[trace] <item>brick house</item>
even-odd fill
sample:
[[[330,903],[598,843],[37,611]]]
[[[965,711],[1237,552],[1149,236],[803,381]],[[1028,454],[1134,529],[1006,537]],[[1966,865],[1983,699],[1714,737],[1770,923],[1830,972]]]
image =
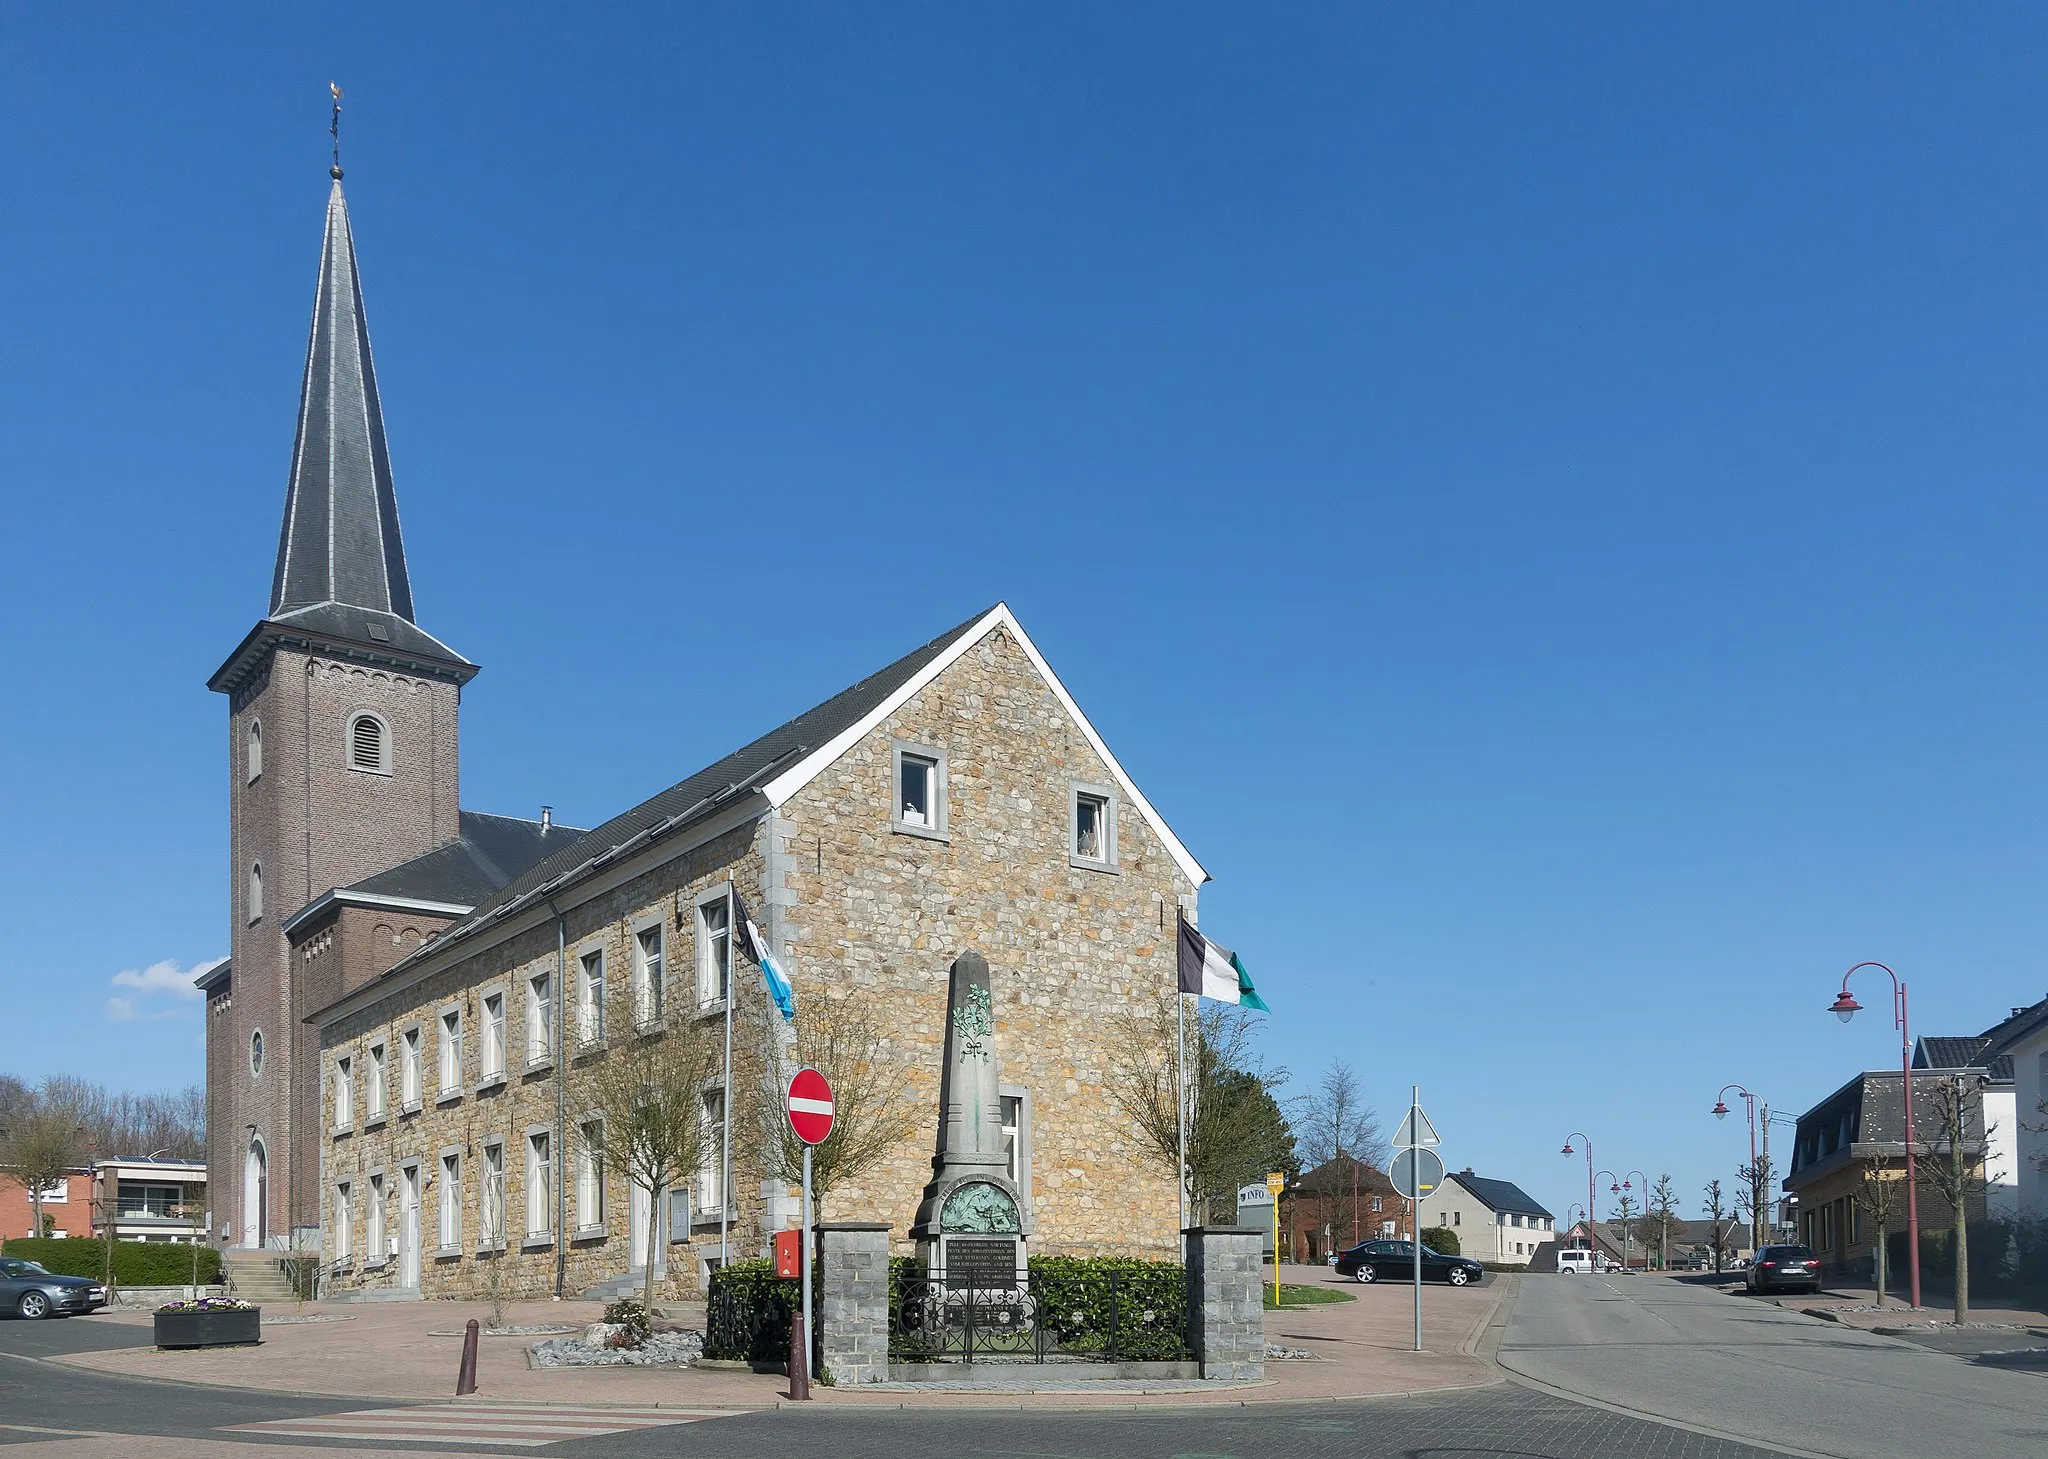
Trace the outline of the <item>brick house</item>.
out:
[[[1409,1234],[1409,1202],[1396,1191],[1389,1177],[1371,1164],[1346,1157],[1327,1161],[1303,1173],[1283,1194],[1282,1227],[1292,1261],[1316,1263],[1361,1241]]]
[[[1104,1091],[1119,1014],[1150,1010],[1176,986],[1174,919],[1208,877],[1123,769],[1006,605],[992,607],[590,832],[458,809],[460,688],[479,670],[414,624],[345,206],[336,176],[272,609],[212,680],[229,697],[236,937],[232,961],[209,978],[209,1107],[218,1238],[320,1250],[334,1293],[468,1295],[490,1287],[575,1294],[621,1278],[643,1257],[648,1223],[664,1234],[656,1271],[672,1293],[695,1293],[713,1263],[758,1255],[796,1210],[759,1137],[763,1107],[778,1099],[787,1038],[758,972],[734,947],[736,897],[744,899],[791,976],[798,1001],[863,999],[887,1024],[888,1052],[932,1116],[877,1167],[830,1194],[822,1218],[887,1220],[902,1241],[932,1166],[949,963],[972,948],[991,964],[1004,1122],[1034,1252],[1176,1251],[1177,1203],[1170,1172],[1146,1152]],[[706,1126],[731,1127],[731,1155],[673,1194],[635,1190],[581,1155],[589,1071],[693,1020],[732,1020],[731,1073],[703,1097]]]
[[[42,1195],[43,1214],[51,1235],[81,1237],[92,1234],[92,1176],[89,1169],[81,1167],[46,1189]],[[34,1229],[34,1204],[27,1186],[12,1175],[0,1171],[0,1240],[37,1235]]]

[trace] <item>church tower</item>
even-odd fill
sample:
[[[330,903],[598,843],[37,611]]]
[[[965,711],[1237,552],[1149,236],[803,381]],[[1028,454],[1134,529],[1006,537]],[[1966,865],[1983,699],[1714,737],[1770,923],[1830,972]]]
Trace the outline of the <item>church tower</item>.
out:
[[[201,980],[208,994],[208,1135],[212,1239],[229,1245],[279,1247],[318,1224],[321,1114],[317,1041],[303,1021],[313,1009],[286,930],[294,915],[327,893],[458,838],[458,718],[462,686],[479,670],[417,625],[341,170],[332,181],[296,434],[268,611],[207,683],[228,698],[231,951],[230,964]]]

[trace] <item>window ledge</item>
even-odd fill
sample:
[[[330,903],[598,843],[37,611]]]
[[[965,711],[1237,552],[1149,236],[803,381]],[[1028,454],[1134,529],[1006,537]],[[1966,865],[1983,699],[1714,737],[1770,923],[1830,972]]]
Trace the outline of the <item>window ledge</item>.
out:
[[[524,1237],[521,1244],[522,1251],[529,1251],[553,1247],[553,1235],[549,1232],[529,1232]]]
[[[337,1139],[353,1134],[354,1127],[352,1124],[343,1124],[332,1127],[331,1136]]]
[[[389,1262],[390,1258],[378,1258],[373,1260],[367,1258],[363,1263],[363,1269],[365,1273],[379,1271],[383,1269]]]
[[[529,1058],[524,1067],[523,1073],[528,1076],[549,1071],[554,1067],[554,1059],[550,1056],[542,1056],[537,1058]]]
[[[463,1091],[459,1087],[441,1091],[435,1101],[437,1107],[447,1106],[459,1102],[463,1097]]]
[[[703,1226],[715,1226],[719,1224],[724,1214],[723,1209],[718,1207],[694,1209],[692,1213],[691,1224],[693,1228]]]
[[[477,1246],[475,1254],[480,1257],[485,1256],[503,1255],[506,1250],[505,1244],[501,1241],[494,1243],[488,1241]]]
[[[951,844],[953,838],[949,832],[902,821],[892,820],[890,826],[892,833],[938,842],[944,844]]]
[[[608,1234],[604,1225],[600,1224],[592,1226],[580,1226],[574,1229],[571,1239],[578,1242],[600,1241],[606,1239]]]
[[[654,1018],[634,1021],[633,1028],[634,1035],[642,1037],[664,1032],[667,1026],[666,1014]]]
[[[573,1052],[574,1058],[603,1051],[607,1048],[606,1036],[601,1033],[589,1038],[579,1038]]]
[[[381,1113],[366,1118],[361,1127],[362,1131],[366,1133],[380,1128],[386,1123],[386,1116]]]
[[[693,1016],[701,1020],[723,1015],[726,1010],[727,1001],[724,997],[718,999],[700,1003],[693,1009]]]
[[[401,1118],[418,1115],[422,1111],[423,1105],[421,1100],[416,1099],[403,1103],[398,1111]]]
[[[501,1087],[507,1083],[507,1074],[501,1070],[484,1076],[475,1087],[474,1093],[482,1094]]]
[[[460,1258],[463,1254],[461,1247],[457,1246],[444,1246],[434,1249],[431,1254],[434,1259],[438,1260]]]
[[[1122,869],[1115,862],[1093,860],[1070,854],[1068,860],[1071,868],[1093,872],[1120,875]]]

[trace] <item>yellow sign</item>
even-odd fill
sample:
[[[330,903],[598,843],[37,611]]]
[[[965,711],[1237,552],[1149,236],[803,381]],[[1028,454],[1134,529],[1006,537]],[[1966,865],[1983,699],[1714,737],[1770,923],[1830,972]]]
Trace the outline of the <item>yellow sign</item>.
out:
[[[1283,1172],[1276,1172],[1267,1174],[1265,1182],[1267,1191],[1274,1196],[1277,1197],[1283,1192],[1286,1178]]]

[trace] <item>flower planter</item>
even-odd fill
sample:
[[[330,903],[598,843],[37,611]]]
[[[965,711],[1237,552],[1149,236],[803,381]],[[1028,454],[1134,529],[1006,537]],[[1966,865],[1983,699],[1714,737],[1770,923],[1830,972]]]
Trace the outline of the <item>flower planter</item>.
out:
[[[183,1349],[260,1343],[260,1306],[237,1310],[159,1312],[154,1315],[154,1334],[156,1347],[168,1349]]]

